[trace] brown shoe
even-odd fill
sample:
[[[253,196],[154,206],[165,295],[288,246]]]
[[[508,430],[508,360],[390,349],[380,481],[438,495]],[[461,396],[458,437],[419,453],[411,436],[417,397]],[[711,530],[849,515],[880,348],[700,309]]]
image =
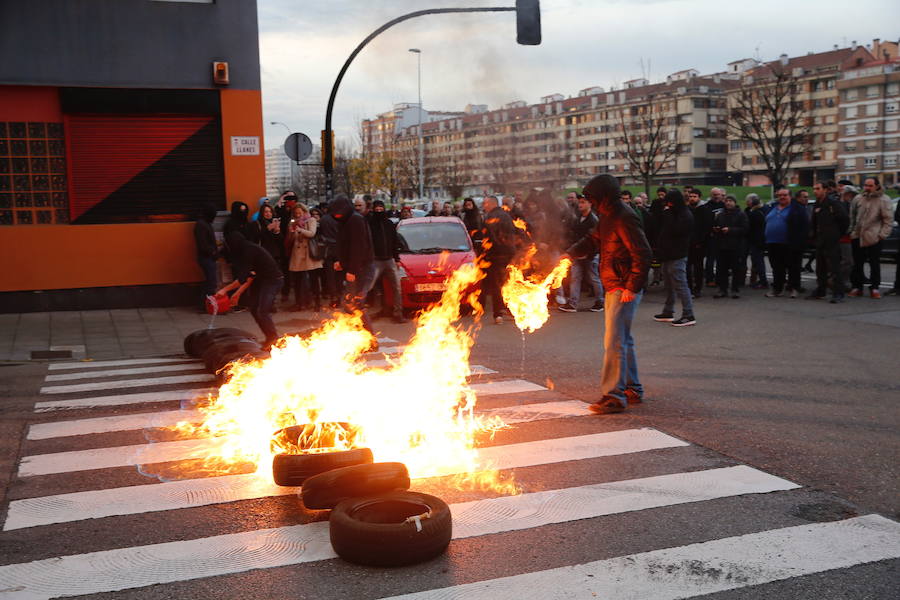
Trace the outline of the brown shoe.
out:
[[[618,399],[611,397],[606,397],[597,402],[591,404],[587,407],[593,414],[611,414],[624,412],[626,408]]]

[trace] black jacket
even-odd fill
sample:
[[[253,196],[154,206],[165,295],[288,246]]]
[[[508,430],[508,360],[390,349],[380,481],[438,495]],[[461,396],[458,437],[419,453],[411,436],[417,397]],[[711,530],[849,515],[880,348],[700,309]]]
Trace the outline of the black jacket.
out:
[[[277,261],[282,259],[284,255],[284,238],[280,230],[275,233],[268,228],[273,220],[267,220],[260,216],[255,222],[251,223],[251,229],[260,246],[262,247]]]
[[[230,232],[225,239],[231,249],[233,260],[234,276],[243,284],[251,276],[255,277],[254,285],[258,282],[276,281],[283,278],[282,271],[271,255],[260,246],[247,240],[237,232]]]
[[[329,212],[338,223],[337,252],[337,258],[344,272],[359,276],[374,260],[373,248],[370,230],[365,218],[359,213],[355,211],[349,199],[345,197],[339,197],[330,203]]]
[[[695,247],[705,246],[710,236],[713,217],[708,205],[688,206],[693,218],[693,223],[690,244]]]
[[[811,231],[817,247],[821,247],[838,244],[840,237],[847,232],[850,222],[849,216],[843,202],[832,196],[828,196],[821,202],[817,202],[814,207],[811,225]]]
[[[603,203],[597,225],[589,237],[584,238],[568,249],[567,253],[576,258],[585,258],[598,248],[600,253],[600,277],[605,290],[624,288],[636,293],[641,292],[645,285],[652,255],[649,244],[635,212],[624,204],[620,199]]]
[[[788,242],[791,250],[803,250],[808,246],[809,226],[808,212],[806,206],[792,200],[790,205],[791,209],[787,218]]]
[[[687,256],[693,230],[694,218],[689,209],[683,203],[679,206],[673,206],[664,210],[660,217],[660,228],[656,251],[657,258],[661,261],[669,261],[681,259]]]
[[[381,212],[371,211],[368,216],[368,223],[372,239],[374,258],[378,260],[385,260],[390,259],[399,260],[399,251],[400,247],[395,224],[389,219],[387,211]]]
[[[592,210],[586,217],[582,217],[579,213],[575,218],[571,225],[571,235],[570,239],[576,242],[586,237],[590,236],[591,232],[596,228],[598,222],[598,218]],[[592,258],[597,253],[596,249],[586,258]]]
[[[320,236],[326,247],[325,259],[334,260],[338,257],[338,247],[337,243],[339,232],[339,225],[331,213],[325,213],[320,219],[317,231],[317,236]]]
[[[476,206],[475,208],[463,210],[462,215],[462,220],[473,241],[477,241],[482,239],[482,235],[483,221],[479,210]]]
[[[204,207],[202,213],[195,223],[194,232],[194,238],[198,258],[217,258],[218,252],[214,231],[212,224],[216,215],[216,208],[211,206]]]
[[[244,239],[253,242],[257,241],[256,237],[250,228],[249,213],[249,208],[247,204],[236,200],[231,207],[231,213],[223,227],[223,239],[225,240],[224,251],[224,256],[229,263],[233,262],[233,258],[228,244],[228,240],[232,232],[240,233]]]
[[[489,212],[485,217],[482,232],[486,259],[492,260],[509,261],[515,254],[519,245],[519,231],[514,224],[509,213],[499,206]]]
[[[732,210],[724,209],[715,214],[714,223],[714,227],[723,228],[728,228],[727,233],[714,229],[713,234],[716,239],[717,248],[720,250],[738,250],[742,248],[748,231],[748,220],[746,214],[736,207]]]
[[[765,234],[766,218],[763,208],[759,207],[754,209],[749,208],[745,210],[748,222],[747,243],[756,247],[760,247],[765,245]]]

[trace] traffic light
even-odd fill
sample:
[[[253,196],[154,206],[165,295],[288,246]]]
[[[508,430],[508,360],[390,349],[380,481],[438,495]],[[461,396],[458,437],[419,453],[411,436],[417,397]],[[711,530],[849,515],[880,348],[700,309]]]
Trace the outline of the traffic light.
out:
[[[516,0],[517,34],[517,43],[524,45],[539,45],[541,42],[541,28],[539,0]]]
[[[328,171],[333,170],[334,162],[334,134],[333,130],[321,130],[321,150],[323,167]],[[330,153],[325,150],[330,148]]]

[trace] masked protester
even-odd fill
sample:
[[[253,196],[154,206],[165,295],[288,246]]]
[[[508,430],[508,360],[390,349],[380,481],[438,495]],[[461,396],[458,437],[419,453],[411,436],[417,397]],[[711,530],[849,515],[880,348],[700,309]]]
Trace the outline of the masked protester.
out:
[[[344,299],[345,310],[360,313],[364,328],[372,334],[372,343],[369,350],[377,350],[378,346],[371,322],[365,310],[365,297],[373,285],[375,271],[373,245],[370,230],[364,216],[354,210],[354,206],[346,195],[338,194],[329,206],[329,213],[338,224],[337,239],[338,260],[334,264],[334,270],[343,272],[347,283]]]
[[[674,326],[690,326],[696,323],[693,310],[692,298],[687,279],[686,263],[693,230],[694,218],[687,206],[681,191],[671,188],[666,194],[662,213],[660,219],[660,227],[657,246],[657,254],[661,263],[664,287],[666,294],[666,298],[662,312],[653,317],[656,321],[669,322]],[[682,306],[682,317],[676,320],[674,316],[676,294]]]
[[[592,413],[603,414],[623,412],[629,403],[641,403],[644,390],[639,380],[631,326],[647,279],[652,253],[636,214],[621,201],[618,179],[603,173],[593,178],[583,190],[583,194],[591,203],[598,215],[599,222],[589,237],[584,238],[568,249],[567,253],[575,258],[584,258],[597,249],[600,254],[600,276],[605,292],[605,312],[604,352],[600,386],[601,398],[589,406]]]
[[[384,202],[380,200],[374,200],[368,220],[372,241],[374,260],[374,274],[372,280],[372,286],[383,276],[390,286],[392,293],[392,309],[387,306],[388,298],[385,296],[381,317],[391,317],[395,323],[402,323],[406,322],[402,312],[402,300],[399,267],[400,263],[399,252],[400,246],[395,225],[389,218]],[[366,294],[371,290],[365,290]]]

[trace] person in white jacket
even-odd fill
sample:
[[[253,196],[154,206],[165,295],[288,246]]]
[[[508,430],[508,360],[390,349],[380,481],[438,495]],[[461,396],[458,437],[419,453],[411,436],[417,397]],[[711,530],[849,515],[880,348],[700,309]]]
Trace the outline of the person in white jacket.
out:
[[[870,268],[869,279],[871,298],[881,299],[879,288],[881,280],[880,261],[883,242],[891,233],[893,219],[890,209],[890,199],[883,191],[878,178],[870,177],[864,180],[863,192],[855,197],[851,206],[851,218],[850,233],[854,263],[851,275],[851,290],[848,296],[859,296],[863,295],[864,273],[864,263],[868,262]]]

